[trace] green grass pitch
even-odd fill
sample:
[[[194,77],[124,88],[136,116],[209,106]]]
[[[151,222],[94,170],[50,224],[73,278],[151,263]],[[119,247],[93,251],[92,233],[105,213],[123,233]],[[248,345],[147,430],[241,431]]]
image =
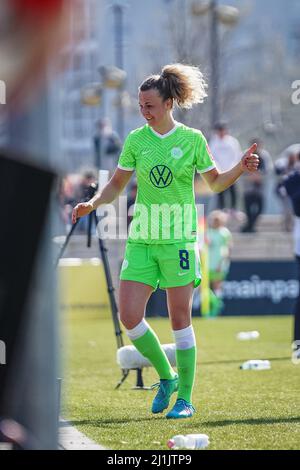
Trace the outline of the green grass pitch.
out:
[[[62,333],[63,355],[63,406],[62,415],[87,436],[111,450],[167,450],[166,442],[175,434],[204,433],[209,435],[211,444],[208,449],[300,449],[300,367],[291,363],[291,347],[292,321],[291,316],[273,317],[238,317],[210,319],[193,318],[198,347],[197,373],[193,399],[197,412],[191,420],[165,420],[165,414],[153,416],[150,411],[154,391],[132,390],[136,380],[136,372],[132,371],[120,389],[113,390],[121,375],[116,359],[116,343],[109,311],[64,312]],[[162,343],[173,342],[169,321],[164,318],[149,318],[149,322],[157,333]],[[258,371],[242,371],[238,366],[247,359],[270,359],[272,370]],[[253,341],[240,342],[236,338],[236,332],[258,329],[261,338]],[[153,368],[143,370],[144,384],[148,386],[158,381]],[[130,344],[124,334],[125,344]]]

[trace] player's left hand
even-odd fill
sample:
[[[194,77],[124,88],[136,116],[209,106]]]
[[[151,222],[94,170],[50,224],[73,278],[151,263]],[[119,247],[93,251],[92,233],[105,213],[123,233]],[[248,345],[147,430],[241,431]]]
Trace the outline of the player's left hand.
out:
[[[259,162],[260,162],[259,157],[254,153],[257,149],[257,144],[255,143],[246,151],[241,160],[241,163],[244,171],[254,172],[258,170]]]

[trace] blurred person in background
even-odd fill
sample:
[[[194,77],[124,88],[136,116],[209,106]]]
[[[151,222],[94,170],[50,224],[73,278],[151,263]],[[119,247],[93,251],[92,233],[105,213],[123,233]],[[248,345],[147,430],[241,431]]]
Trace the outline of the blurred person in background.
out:
[[[219,314],[223,305],[222,298],[222,285],[228,274],[230,266],[230,257],[232,246],[232,234],[226,226],[228,215],[220,210],[212,211],[208,218],[208,229],[207,233],[209,270],[209,279],[211,292],[210,301],[210,313],[213,317]]]
[[[200,130],[190,128],[174,120],[173,109],[176,104],[184,109],[203,102],[206,96],[206,84],[200,70],[196,67],[178,64],[164,66],[160,75],[151,75],[139,86],[139,100],[140,110],[146,122],[144,126],[131,132],[125,142],[116,171],[102,191],[86,203],[79,204],[74,208],[72,218],[74,224],[79,217],[89,214],[103,204],[111,203],[124,189],[136,170],[138,191],[136,208],[131,225],[122,269],[119,295],[120,317],[130,339],[139,352],[148,359],[156,370],[160,379],[158,391],[152,403],[152,413],[157,414],[168,408],[172,394],[178,391],[177,399],[173,407],[166,415],[167,419],[191,418],[195,411],[192,401],[197,356],[195,335],[191,321],[191,311],[194,288],[200,285],[200,263],[197,239],[197,216],[194,191],[195,172],[200,173],[212,190],[217,193],[226,190],[246,171],[257,171],[259,160],[255,154],[256,144],[249,148],[232,169],[224,173],[218,172],[206,140]],[[155,333],[144,318],[146,305],[152,292],[159,286],[167,291],[168,309],[176,345],[177,374],[173,369]],[[160,216],[153,213],[153,207],[161,207],[162,200],[169,210],[175,205],[180,208],[189,208],[187,216],[181,219],[181,236],[177,235],[178,218],[171,212],[169,222],[163,223]],[[141,207],[146,217],[141,218]],[[153,237],[153,228],[158,235]]]
[[[77,200],[86,200],[89,195],[89,190],[91,189],[91,185],[95,183],[97,183],[97,173],[95,169],[91,168],[86,168],[88,169],[82,169],[80,173],[80,177],[78,187],[76,188],[76,192],[75,196]]]
[[[85,201],[91,198],[90,193],[92,183],[97,183],[97,174],[96,170],[87,168],[88,169],[82,169],[77,180],[77,184],[74,187],[74,199],[72,203],[73,208],[77,201]],[[82,232],[87,232],[88,226],[88,217],[83,217],[79,222],[77,226],[77,231]]]
[[[76,199],[75,192],[75,185],[72,176],[74,175],[67,175],[59,180],[59,190],[58,197],[59,195],[60,217],[62,224],[63,222],[64,231],[68,231],[70,227],[71,221],[71,216],[74,205]]]
[[[96,172],[93,168],[88,169],[82,169],[80,173],[67,174],[61,181],[59,191],[60,215],[65,228],[65,231],[68,232],[72,223],[72,214],[73,208],[79,200],[82,201],[89,199],[89,191],[92,183],[97,183]],[[79,221],[77,230],[84,232],[87,228],[87,221],[85,217]]]
[[[122,146],[120,139],[117,133],[112,128],[111,122],[108,118],[104,118],[97,121],[96,126],[96,131],[94,137],[95,158],[96,166],[99,166],[99,169],[108,170],[112,173],[116,166],[117,162]]]
[[[255,226],[258,218],[262,213],[264,206],[264,199],[265,183],[266,176],[270,175],[273,170],[273,163],[270,155],[263,147],[263,142],[259,139],[251,139],[250,144],[251,146],[255,141],[258,145],[257,150],[257,154],[260,158],[260,162],[258,170],[255,174],[245,174],[243,178],[243,195],[245,212],[247,217],[246,223],[241,230],[242,232],[249,233],[255,232]]]
[[[300,154],[297,156],[293,171],[283,179],[281,188],[285,191],[287,197],[290,199],[293,210],[294,218],[294,251],[296,259],[298,275],[299,287],[298,297],[295,303],[294,310],[294,336],[293,334],[294,341],[293,345],[295,351],[293,356],[300,360]]]
[[[225,172],[230,170],[239,163],[242,157],[242,151],[239,143],[237,139],[229,134],[227,122],[222,121],[215,124],[214,129],[214,133],[209,143],[209,145],[217,167],[219,172]],[[227,209],[231,210],[233,214],[235,214],[237,203],[237,193],[236,186],[232,185],[225,191],[219,193],[217,197],[217,206],[220,210]]]
[[[277,181],[275,189],[276,194],[279,198],[282,206],[282,210],[284,226],[284,229],[288,232],[292,231],[293,227],[293,210],[290,198],[288,196],[285,192],[281,190],[282,186],[282,183],[287,175],[288,175],[294,170],[299,158],[299,155],[293,151],[289,151],[286,157],[282,157],[276,160],[274,165],[275,173],[277,176]]]

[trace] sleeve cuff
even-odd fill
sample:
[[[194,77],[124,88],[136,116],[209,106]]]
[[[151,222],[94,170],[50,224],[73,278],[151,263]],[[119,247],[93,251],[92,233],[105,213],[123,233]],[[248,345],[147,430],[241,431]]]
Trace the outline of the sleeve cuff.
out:
[[[202,174],[210,171],[216,168],[216,166],[214,165],[211,166],[203,170],[198,170],[197,168],[197,173]]]
[[[124,167],[119,164],[118,163],[118,168],[125,171],[135,171],[135,168]]]

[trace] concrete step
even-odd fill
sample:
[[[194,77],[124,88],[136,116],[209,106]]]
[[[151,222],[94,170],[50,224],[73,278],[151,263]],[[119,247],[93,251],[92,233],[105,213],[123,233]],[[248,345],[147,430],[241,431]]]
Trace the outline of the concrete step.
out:
[[[255,228],[257,232],[270,233],[275,233],[273,232],[280,233],[285,232],[285,218],[281,215],[261,215],[257,220]],[[231,216],[228,221],[228,228],[233,232],[240,232],[241,228],[245,224],[246,218],[245,214],[239,213],[236,219]],[[290,222],[292,223],[292,219]]]
[[[272,260],[293,259],[293,237],[291,233],[283,233],[275,232],[261,233],[257,233],[251,234],[233,233],[233,241],[232,260],[238,260],[242,259],[247,260],[255,259],[266,260]]]
[[[256,228],[258,232],[285,232],[285,224],[284,217],[281,215],[263,215],[258,219],[257,223]]]

